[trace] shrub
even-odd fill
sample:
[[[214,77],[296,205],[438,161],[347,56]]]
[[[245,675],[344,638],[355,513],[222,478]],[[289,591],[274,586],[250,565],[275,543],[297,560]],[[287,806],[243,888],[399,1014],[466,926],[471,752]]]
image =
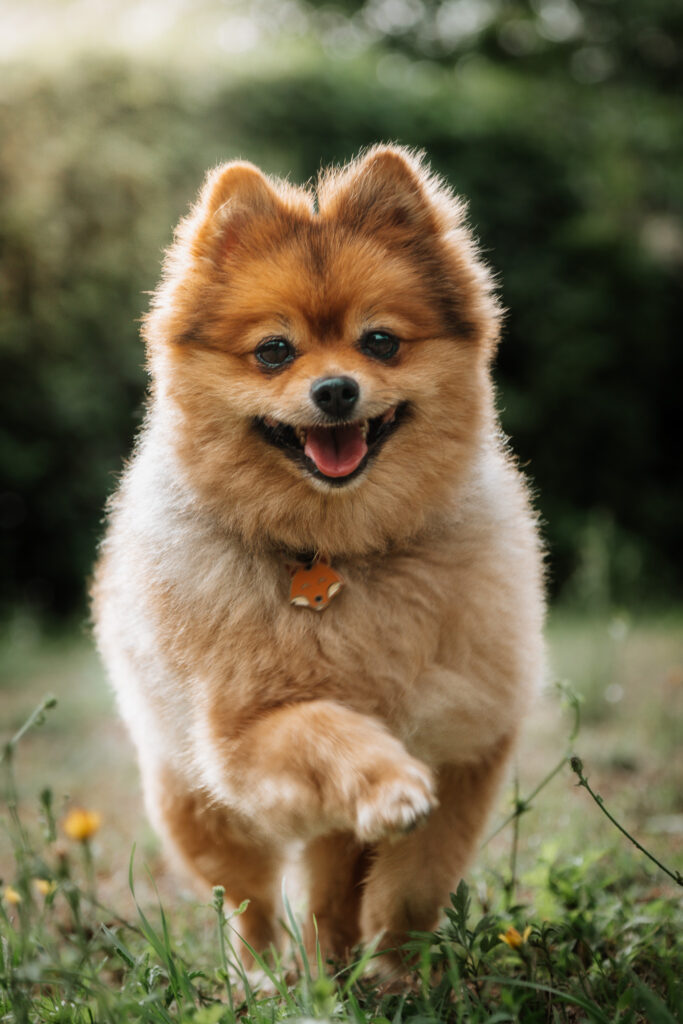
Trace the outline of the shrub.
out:
[[[162,249],[209,166],[238,154],[303,181],[323,163],[349,158],[359,147],[384,138],[426,148],[435,165],[471,202],[471,219],[499,276],[508,319],[497,370],[503,423],[536,484],[550,550],[554,588],[559,589],[576,571],[596,520],[604,524],[609,595],[625,601],[643,593],[680,593],[682,495],[669,485],[669,474],[680,461],[674,419],[682,356],[675,338],[683,313],[681,292],[673,287],[683,252],[683,236],[675,212],[683,187],[675,172],[677,108],[667,95],[619,82],[596,91],[562,76],[533,77],[520,64],[493,64],[482,57],[452,68],[380,52],[351,59],[324,57],[312,48],[306,60],[241,78],[209,69],[195,75],[122,61],[84,60],[62,71],[5,70],[0,119],[0,248],[4,267],[0,295],[0,383],[3,413],[0,437],[0,550],[4,568],[0,600],[30,602],[58,614],[80,607],[100,528],[101,510],[140,420],[144,381],[137,323],[157,277]]]

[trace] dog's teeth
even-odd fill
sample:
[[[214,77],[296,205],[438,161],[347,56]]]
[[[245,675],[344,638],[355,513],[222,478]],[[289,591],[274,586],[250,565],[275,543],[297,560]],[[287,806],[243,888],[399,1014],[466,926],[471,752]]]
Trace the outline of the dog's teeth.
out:
[[[296,427],[295,432],[298,440],[302,446],[305,446],[306,440],[306,433],[304,429],[300,427]]]
[[[367,438],[368,428],[369,425],[367,419],[361,423],[360,427],[362,436],[364,440]]]
[[[383,423],[388,423],[392,422],[395,417],[396,407],[392,407],[383,417],[382,420]]]

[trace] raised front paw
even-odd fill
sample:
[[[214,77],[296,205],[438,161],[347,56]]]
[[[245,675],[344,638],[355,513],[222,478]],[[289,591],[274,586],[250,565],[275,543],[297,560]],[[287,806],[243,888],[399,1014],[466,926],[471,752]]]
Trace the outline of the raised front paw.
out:
[[[437,806],[433,774],[428,767],[405,753],[400,760],[385,761],[375,765],[363,780],[356,805],[355,831],[360,841],[372,843],[384,838],[397,838],[412,831],[423,823]]]

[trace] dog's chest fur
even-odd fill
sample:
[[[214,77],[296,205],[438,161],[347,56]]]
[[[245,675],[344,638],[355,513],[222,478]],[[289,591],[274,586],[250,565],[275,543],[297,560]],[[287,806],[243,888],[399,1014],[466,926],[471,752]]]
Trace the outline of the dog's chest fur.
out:
[[[232,724],[279,704],[325,698],[381,719],[411,748],[424,750],[448,716],[450,699],[462,701],[457,681],[438,696],[431,710],[425,706],[426,675],[437,664],[490,690],[504,719],[510,710],[499,680],[510,676],[511,658],[520,656],[515,638],[523,610],[483,627],[478,606],[510,603],[505,587],[527,555],[532,531],[522,530],[514,509],[519,493],[502,462],[481,473],[461,516],[434,534],[398,552],[333,561],[346,583],[340,593],[323,613],[290,605],[287,551],[250,552],[199,507],[161,451],[144,445],[127,477],[110,537],[111,571],[103,571],[99,597],[103,634],[112,623],[111,646],[128,649],[134,675],[146,678],[145,688],[119,686],[122,708],[134,734],[142,719],[162,723],[175,734],[178,757],[185,746],[197,705],[215,701]],[[493,507],[509,509],[509,517],[489,523]],[[157,639],[147,651],[149,635]]]

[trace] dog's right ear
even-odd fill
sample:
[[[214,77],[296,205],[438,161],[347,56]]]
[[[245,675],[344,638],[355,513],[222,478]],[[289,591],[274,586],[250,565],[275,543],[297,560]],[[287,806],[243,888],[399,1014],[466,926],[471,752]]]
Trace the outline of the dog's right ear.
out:
[[[213,216],[240,207],[245,210],[262,211],[266,212],[277,202],[277,197],[264,174],[255,165],[245,161],[233,161],[219,166],[208,173],[200,195],[200,203],[205,207],[207,214]]]
[[[250,222],[273,215],[281,204],[278,196],[266,177],[257,167],[248,162],[235,161],[220,166],[209,172],[191,219],[192,232],[191,247],[194,255],[202,257],[208,256],[215,260],[228,256],[237,245]]]

